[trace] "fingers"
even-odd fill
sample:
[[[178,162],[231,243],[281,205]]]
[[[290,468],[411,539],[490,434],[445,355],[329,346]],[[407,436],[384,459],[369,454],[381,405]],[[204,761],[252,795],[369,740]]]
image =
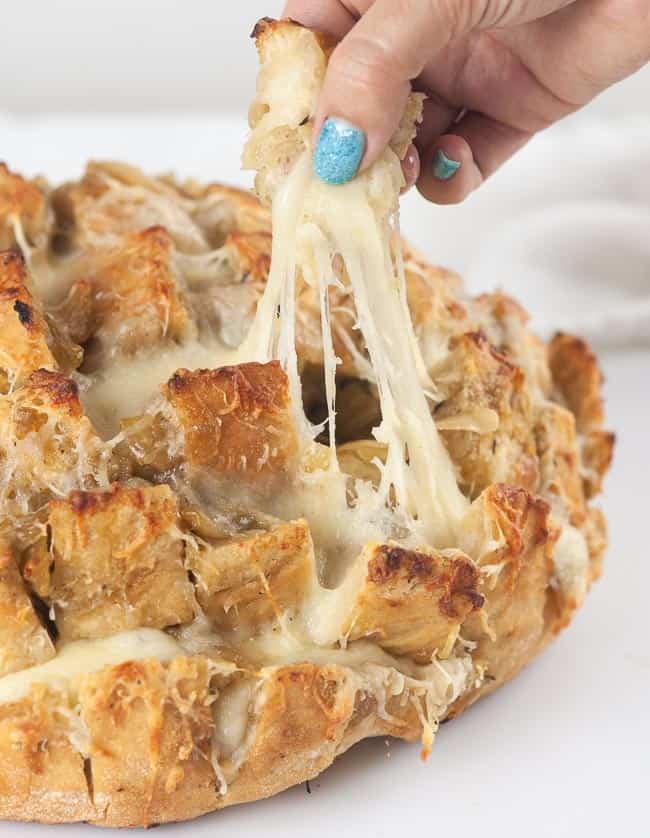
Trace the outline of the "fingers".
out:
[[[404,175],[405,183],[401,193],[408,191],[418,180],[420,173],[420,157],[415,145],[411,144],[408,149],[402,163],[402,170]]]
[[[440,204],[452,204],[462,201],[492,174],[510,157],[529,140],[532,134],[508,126],[477,113],[468,113],[454,126],[451,133],[441,136],[427,149],[421,149],[422,162],[417,187],[421,194],[430,201]]]
[[[405,185],[402,190],[402,194],[406,192],[416,184],[420,176],[421,168],[420,149],[428,149],[434,141],[447,131],[455,120],[458,110],[447,105],[431,96],[424,102],[422,123],[418,127],[418,131],[415,143],[410,146],[402,163],[402,169],[405,180]]]
[[[429,93],[428,98],[424,101],[422,121],[418,128],[415,143],[420,150],[429,148],[436,139],[446,132],[455,121],[461,109],[450,105],[437,98],[434,94]]]
[[[402,116],[410,90],[410,82],[419,75],[428,58],[447,43],[457,32],[459,18],[456,9],[470,5],[473,11],[485,0],[458,0],[454,3],[442,0],[375,0],[334,51],[331,57],[315,121],[315,135],[320,139],[315,156],[317,173],[330,182],[342,182],[353,177],[359,167],[365,168],[373,162],[385,148],[396,129]],[[335,164],[339,156],[345,156],[345,167],[338,173]],[[328,125],[321,138],[322,123],[333,118],[336,125]],[[368,6],[365,1],[353,5],[362,11]],[[357,137],[352,137],[351,128],[357,128]],[[324,137],[328,147],[321,148]],[[326,164],[319,168],[320,161]]]

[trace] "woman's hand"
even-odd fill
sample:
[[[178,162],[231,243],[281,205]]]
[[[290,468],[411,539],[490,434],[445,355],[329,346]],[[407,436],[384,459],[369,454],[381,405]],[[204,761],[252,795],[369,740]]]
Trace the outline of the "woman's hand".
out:
[[[332,182],[344,182],[375,160],[397,128],[411,85],[427,94],[424,119],[415,142],[421,159],[421,171],[415,150],[404,163],[407,182],[416,182],[422,195],[438,203],[459,203],[537,132],[586,104],[601,91],[634,72],[650,59],[650,0],[364,0],[288,0],[284,15],[341,39],[330,60],[314,128],[319,138],[315,155],[316,171]]]

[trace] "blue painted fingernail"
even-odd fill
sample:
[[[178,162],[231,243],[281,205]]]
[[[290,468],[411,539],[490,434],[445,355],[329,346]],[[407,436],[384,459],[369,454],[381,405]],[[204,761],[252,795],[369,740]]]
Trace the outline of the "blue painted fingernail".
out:
[[[344,184],[351,180],[357,173],[365,150],[365,133],[352,124],[342,119],[331,117],[324,122],[315,150],[313,165],[315,174],[322,180],[329,184]]]
[[[442,150],[438,150],[435,155],[433,162],[433,173],[435,178],[442,181],[445,181],[449,179],[457,172],[461,165],[461,163],[448,157]]]

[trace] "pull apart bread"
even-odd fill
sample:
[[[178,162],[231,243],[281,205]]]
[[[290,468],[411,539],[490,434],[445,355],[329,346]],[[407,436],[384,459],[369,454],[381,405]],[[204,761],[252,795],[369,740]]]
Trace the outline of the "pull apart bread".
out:
[[[601,376],[593,353],[581,339],[560,333],[546,346],[527,329],[524,309],[501,292],[470,298],[457,275],[431,266],[400,240],[393,220],[402,179],[400,165],[422,108],[415,94],[391,146],[373,167],[343,188],[315,183],[309,161],[312,116],[331,47],[326,39],[290,22],[264,20],[254,29],[261,66],[244,163],[256,172],[257,198],[232,188],[148,177],[126,165],[91,162],[81,180],[56,188],[0,170],[0,818],[133,826],[187,819],[218,808],[271,795],[316,775],[356,741],[378,735],[420,740],[427,754],[438,726],[513,676],[569,622],[599,572],[606,539],[603,515],[590,504],[610,463],[614,437],[602,429]]]

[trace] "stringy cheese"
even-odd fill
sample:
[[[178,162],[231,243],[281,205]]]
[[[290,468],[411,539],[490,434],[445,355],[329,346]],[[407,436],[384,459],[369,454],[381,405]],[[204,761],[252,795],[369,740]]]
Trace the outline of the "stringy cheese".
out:
[[[371,203],[372,182],[366,174],[343,186],[328,186],[312,175],[311,155],[305,152],[277,192],[273,204],[273,245],[271,269],[265,293],[258,307],[254,325],[242,349],[242,355],[262,362],[278,357],[287,371],[298,422],[307,440],[314,434],[303,415],[295,342],[296,279],[315,284],[319,292],[324,350],[324,365],[330,441],[334,441],[335,413],[335,359],[329,323],[327,287],[334,279],[333,259],[338,255],[345,266],[356,305],[358,322],[367,346],[380,397],[382,422],[373,432],[377,440],[389,446],[386,463],[381,465],[382,477],[377,494],[381,506],[388,507],[392,498],[396,507],[408,516],[409,527],[424,542],[438,547],[451,546],[468,503],[458,488],[453,465],[438,435],[422,385],[427,383],[426,371],[418,349],[408,311],[402,261],[391,256],[389,223]],[[330,470],[337,471],[335,456],[330,457]],[[369,514],[376,517],[377,503]]]
[[[347,667],[349,671],[346,683],[352,702],[357,692],[373,696],[377,703],[377,715],[384,720],[398,726],[404,723],[389,712],[390,700],[399,697],[402,705],[409,701],[414,708],[422,726],[423,758],[429,754],[440,721],[449,707],[477,678],[470,655],[453,656],[443,662],[435,659],[427,666],[419,666],[402,659],[398,660],[373,643],[360,640],[344,649],[330,649],[307,647],[284,634],[280,641],[277,636],[265,635],[247,643],[247,652],[269,663],[259,674],[269,677],[278,666],[285,666],[307,661],[320,665],[341,665]]]

